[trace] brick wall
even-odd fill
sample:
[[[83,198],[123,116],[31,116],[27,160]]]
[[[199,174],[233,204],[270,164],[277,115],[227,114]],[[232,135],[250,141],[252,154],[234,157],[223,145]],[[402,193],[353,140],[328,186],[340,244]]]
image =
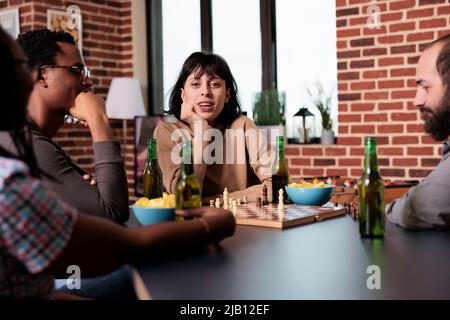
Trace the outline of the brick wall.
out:
[[[363,137],[369,135],[377,137],[379,145],[378,154],[381,173],[385,179],[421,179],[427,175],[439,161],[441,152],[441,144],[434,141],[423,133],[423,124],[416,109],[412,103],[415,93],[415,67],[421,52],[426,44],[440,36],[450,32],[450,1],[438,0],[369,1],[364,0],[336,0],[337,51],[338,63],[339,137],[337,146],[288,146],[287,151],[291,172],[294,178],[305,176],[341,176],[360,177],[363,164]],[[367,7],[372,4],[378,5],[381,11],[381,28],[370,30],[367,26],[368,16]]]
[[[74,4],[80,6],[83,22],[83,53],[86,63],[90,69],[94,84],[95,92],[101,95],[105,98],[111,81],[113,77],[133,76],[131,24],[131,0],[120,0],[114,1],[100,0],[67,1],[63,0],[0,0],[0,9],[19,8],[21,32],[47,27],[47,9],[66,11],[67,6]],[[65,125],[58,133],[55,138],[72,158],[85,169],[90,172],[94,172],[92,142],[88,128],[71,125]],[[134,147],[133,143],[134,131],[134,121],[127,121],[127,127],[126,138],[124,138],[123,122],[119,120],[112,120],[111,123],[116,139],[122,142],[126,140],[126,148],[122,147],[130,189],[130,194],[134,196]]]

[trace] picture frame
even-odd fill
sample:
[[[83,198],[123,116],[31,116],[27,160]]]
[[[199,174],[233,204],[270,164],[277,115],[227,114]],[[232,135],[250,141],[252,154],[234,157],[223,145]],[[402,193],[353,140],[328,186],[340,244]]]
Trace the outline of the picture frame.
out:
[[[50,9],[47,10],[47,28],[52,31],[63,31],[71,34],[74,38],[78,47],[82,52],[82,17],[80,13],[79,8],[75,6],[78,9],[72,9],[71,6],[65,11],[56,10]]]
[[[0,24],[7,33],[13,37],[13,39],[17,39],[17,38],[20,33],[20,24],[19,11],[18,7],[13,9],[5,10],[4,11],[0,11]]]

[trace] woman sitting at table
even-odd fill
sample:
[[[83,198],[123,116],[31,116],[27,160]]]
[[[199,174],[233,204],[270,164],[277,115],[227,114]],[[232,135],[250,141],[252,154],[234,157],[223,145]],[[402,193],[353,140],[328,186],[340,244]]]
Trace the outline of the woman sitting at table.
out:
[[[194,166],[194,171],[202,187],[202,200],[205,202],[223,194],[224,188],[228,189],[229,197],[238,198],[245,196],[251,201],[255,201],[257,197],[262,197],[262,184],[266,184],[271,191],[271,170],[274,152],[270,152],[271,147],[256,126],[248,117],[241,115],[241,110],[237,97],[237,88],[234,78],[226,61],[216,54],[200,52],[195,52],[188,57],[171,92],[168,113],[175,116],[177,120],[173,123],[168,122],[160,124],[155,130],[154,135],[158,142],[158,160],[162,171],[165,188],[173,194],[180,174],[180,165],[177,158],[182,140],[193,140]],[[271,201],[271,192],[269,192],[269,201]]]
[[[79,266],[82,278],[108,274],[125,263],[154,260],[161,256],[167,256],[183,253],[188,249],[216,242],[233,234],[235,226],[234,218],[230,211],[212,208],[201,208],[180,214],[199,218],[181,222],[171,222],[139,228],[124,228],[106,219],[84,214],[79,212],[59,199],[54,193],[46,189],[38,178],[41,174],[34,157],[28,133],[23,129],[25,125],[27,102],[33,87],[33,82],[28,71],[27,62],[21,48],[0,28],[0,88],[3,106],[0,110],[0,130],[10,132],[19,152],[17,157],[0,148],[0,299],[29,299],[76,298],[70,295],[56,294],[54,290],[54,277],[58,275],[66,277],[68,267],[74,265]]]

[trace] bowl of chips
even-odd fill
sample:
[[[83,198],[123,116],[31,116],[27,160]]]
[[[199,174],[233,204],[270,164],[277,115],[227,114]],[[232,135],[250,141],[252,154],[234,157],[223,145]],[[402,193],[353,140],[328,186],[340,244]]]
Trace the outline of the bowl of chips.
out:
[[[330,200],[334,193],[335,189],[335,185],[329,184],[323,182],[315,183],[304,182],[300,183],[293,183],[289,184],[285,187],[287,195],[292,202],[298,205],[318,206],[322,206]]]
[[[143,197],[137,200],[130,208],[140,224],[145,225],[154,224],[163,222],[168,221],[175,221],[175,196],[164,193],[162,198],[158,198],[150,199]]]

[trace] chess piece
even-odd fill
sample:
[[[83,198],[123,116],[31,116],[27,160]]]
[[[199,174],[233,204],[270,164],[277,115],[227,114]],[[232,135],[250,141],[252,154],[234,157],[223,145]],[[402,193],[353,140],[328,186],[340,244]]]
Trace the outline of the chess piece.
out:
[[[280,221],[283,221],[285,216],[285,210],[283,209],[278,208],[278,217]]]
[[[244,196],[243,199],[243,203],[245,204],[249,203],[248,202],[247,196]]]
[[[241,200],[239,197],[237,200],[237,205],[241,205]]]
[[[220,198],[216,198],[215,205],[216,208],[220,208],[221,207],[221,203]]]
[[[284,190],[281,188],[280,187],[278,194],[278,209],[284,209],[284,195],[283,197]]]
[[[267,196],[267,187],[264,183],[263,190],[263,196],[262,205],[264,206],[269,204]]]
[[[261,197],[257,197],[256,202],[256,206],[258,207],[262,206],[262,204]]]
[[[328,177],[327,181],[326,179],[326,184],[331,184],[329,185],[333,184],[333,179],[330,177]]]
[[[210,207],[214,207],[214,200],[210,200]]]

